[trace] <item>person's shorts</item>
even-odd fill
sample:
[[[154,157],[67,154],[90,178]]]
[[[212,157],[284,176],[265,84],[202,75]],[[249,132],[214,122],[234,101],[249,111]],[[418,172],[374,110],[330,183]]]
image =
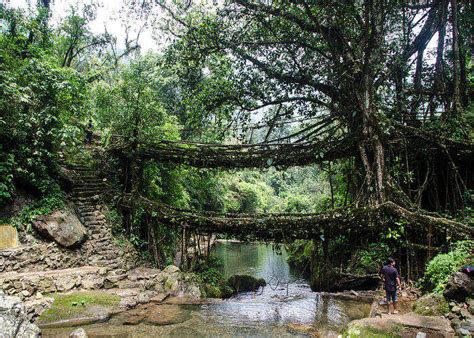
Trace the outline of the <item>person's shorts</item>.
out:
[[[396,302],[397,300],[397,292],[396,290],[394,291],[386,291],[386,297],[387,303]]]

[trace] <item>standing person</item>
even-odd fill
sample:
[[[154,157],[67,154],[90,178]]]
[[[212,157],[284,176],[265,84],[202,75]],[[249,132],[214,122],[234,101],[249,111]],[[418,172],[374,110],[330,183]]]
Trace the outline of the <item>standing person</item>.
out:
[[[93,127],[92,120],[90,119],[86,127],[86,132],[85,143],[86,145],[90,145],[92,142],[93,133],[92,131]]]
[[[401,286],[399,273],[395,267],[395,260],[391,257],[387,259],[387,264],[381,269],[380,273],[381,277],[384,282],[384,287],[386,292],[387,306],[388,310],[388,314],[392,314],[390,308],[390,304],[393,303],[393,314],[397,314],[398,312],[396,308],[397,298],[397,285],[400,289],[400,285]]]

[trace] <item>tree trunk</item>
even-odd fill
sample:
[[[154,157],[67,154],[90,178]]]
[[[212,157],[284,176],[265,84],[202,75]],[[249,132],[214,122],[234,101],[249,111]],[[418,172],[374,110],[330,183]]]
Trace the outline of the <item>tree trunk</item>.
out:
[[[456,115],[460,113],[462,109],[461,103],[460,86],[460,62],[459,39],[459,35],[457,15],[457,0],[451,0],[452,18],[452,35],[453,39],[452,43],[453,55],[453,98],[452,96],[453,104],[453,113]]]
[[[372,97],[368,75],[365,82],[366,84],[366,89],[358,95],[359,99],[359,103],[362,113],[362,125],[361,134],[359,137],[358,147],[360,160],[362,164],[364,180],[361,188],[364,192],[363,199],[366,204],[377,204],[385,202],[387,198],[386,194],[388,178],[385,167],[385,153],[381,138],[381,133],[379,123],[375,113],[372,101]]]

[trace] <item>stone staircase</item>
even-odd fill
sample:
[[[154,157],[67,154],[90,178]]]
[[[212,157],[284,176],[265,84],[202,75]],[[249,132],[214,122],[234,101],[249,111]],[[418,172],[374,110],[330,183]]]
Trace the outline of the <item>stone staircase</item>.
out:
[[[77,214],[79,218],[88,231],[88,239],[83,245],[87,259],[87,264],[97,266],[105,266],[111,269],[121,268],[122,269],[128,269],[134,266],[137,256],[133,249],[129,247],[127,248],[117,245],[112,234],[111,225],[107,223],[106,217],[102,211],[106,207],[102,202],[103,195],[107,192],[107,185],[106,180],[99,177],[93,167],[84,162],[75,162],[66,166],[72,174],[73,186],[71,197],[73,203]]]

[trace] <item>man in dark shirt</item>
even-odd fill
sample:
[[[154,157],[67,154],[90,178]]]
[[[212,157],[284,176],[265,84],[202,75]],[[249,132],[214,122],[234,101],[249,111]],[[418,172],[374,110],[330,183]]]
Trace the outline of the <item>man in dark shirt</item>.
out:
[[[87,123],[86,130],[85,143],[86,145],[90,145],[92,143],[93,133],[93,126],[92,121],[90,118],[88,125]]]
[[[393,303],[393,313],[397,314],[398,312],[396,308],[397,296],[397,286],[400,287],[400,278],[399,274],[397,270],[394,266],[395,266],[395,261],[392,257],[387,259],[387,264],[382,268],[380,273],[381,277],[384,282],[384,287],[386,291],[387,304],[388,310],[388,314],[391,314],[390,308],[390,304]]]

